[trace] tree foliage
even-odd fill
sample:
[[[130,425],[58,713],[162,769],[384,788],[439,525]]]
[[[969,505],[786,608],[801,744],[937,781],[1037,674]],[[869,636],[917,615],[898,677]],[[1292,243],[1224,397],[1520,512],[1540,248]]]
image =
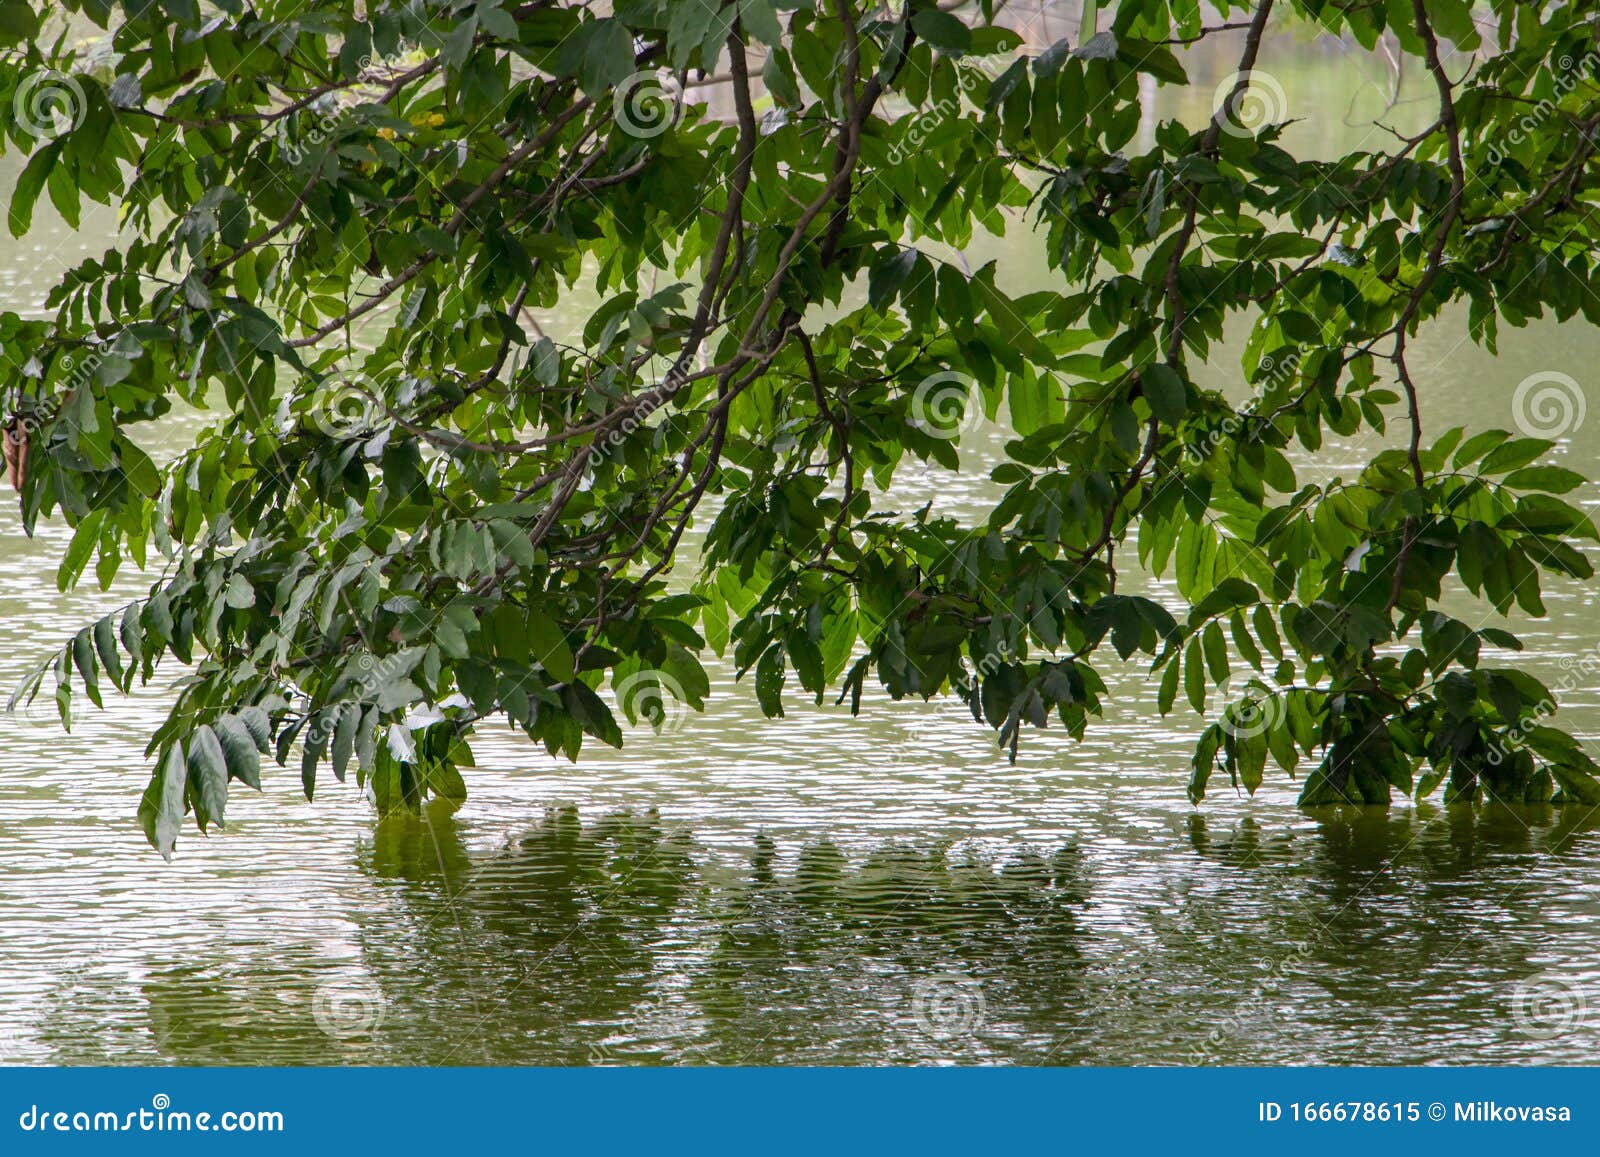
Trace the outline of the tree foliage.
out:
[[[1490,352],[1500,327],[1549,315],[1598,321],[1596,2],[1126,0],[1101,6],[1076,41],[1029,52],[992,4],[635,0],[367,0],[0,0],[3,137],[27,156],[8,211],[12,234],[25,235],[41,195],[75,226],[85,200],[119,206],[122,238],[60,279],[42,320],[0,317],[4,369],[26,454],[24,521],[60,517],[76,529],[59,571],[62,588],[132,563],[153,573],[148,596],[82,629],[20,691],[53,690],[63,716],[176,660],[186,668],[169,718],[149,742],[156,769],[139,813],[164,854],[186,819],[221,824],[232,780],[258,787],[263,757],[299,764],[308,798],[322,775],[358,775],[383,810],[461,794],[474,729],[499,716],[556,755],[622,741],[621,719],[703,705],[707,649],[728,656],[772,717],[794,689],[861,707],[872,698],[960,694],[1014,758],[1023,730],[1056,718],[1075,737],[1101,712],[1106,663],[1146,664],[1165,713],[1182,697],[1204,716],[1189,790],[1198,802],[1218,768],[1253,792],[1271,761],[1303,781],[1302,802],[1386,802],[1391,794],[1600,803],[1599,769],[1570,736],[1546,724],[1550,690],[1495,657],[1520,645],[1504,627],[1474,627],[1438,609],[1458,584],[1495,611],[1539,614],[1547,575],[1588,577],[1589,518],[1561,497],[1584,479],[1547,461],[1550,440],[1428,426],[1410,370],[1411,342],[1448,308]],[[1280,144],[1285,118],[1247,119],[1277,26],[1394,47],[1426,81],[1431,124],[1378,150],[1301,160]],[[890,503],[894,472],[917,462],[959,467],[956,431],[980,410],[1015,431],[992,475],[1005,494],[975,525]],[[1141,84],[1186,85],[1182,46],[1213,37],[1239,55],[1209,121],[1160,123],[1140,145]],[[1052,269],[1052,288],[1015,296],[996,267],[958,259],[976,236],[1031,228]],[[1290,449],[1393,430],[1354,478],[1300,480]],[[215,420],[175,459],[156,465],[139,435],[180,403],[213,409]],[[1248,327],[1239,402],[1194,382],[1231,317]],[[579,333],[545,335],[530,319],[576,292],[601,302]],[[1126,590],[1118,570],[1175,578],[1181,607]],[[698,564],[689,580],[668,578],[697,519]]]

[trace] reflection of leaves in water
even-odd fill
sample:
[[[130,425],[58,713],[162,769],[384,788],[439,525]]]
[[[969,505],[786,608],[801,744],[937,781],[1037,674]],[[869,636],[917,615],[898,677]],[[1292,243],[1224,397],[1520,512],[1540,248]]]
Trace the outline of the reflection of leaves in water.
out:
[[[494,855],[468,860],[449,821],[396,815],[378,828],[369,865],[375,874],[409,881],[398,926],[386,923],[370,928],[364,940],[374,976],[411,976],[415,986],[406,1003],[392,1002],[390,1024],[425,1050],[413,1059],[430,1063],[589,1063],[591,1046],[631,1022],[632,1010],[651,1000],[656,960],[671,944],[671,922],[697,884],[692,842],[682,833],[665,830],[654,814],[609,816],[585,826],[575,808],[555,809],[519,839]]]
[[[1247,815],[1225,836],[1211,835],[1211,825],[1203,814],[1193,811],[1185,820],[1190,844],[1197,853],[1220,863],[1235,867],[1255,867],[1270,863],[1283,863],[1293,858],[1293,835],[1288,832],[1264,833],[1256,818]]]
[[[51,997],[39,1034],[53,1064],[184,1064],[188,1065],[283,1064],[340,1064],[374,1059],[364,1046],[335,1041],[319,1028],[313,1016],[312,996],[320,978],[330,974],[330,962],[314,945],[276,945],[264,950],[246,971],[221,953],[160,968],[138,983],[104,972],[77,971],[67,975]]]
[[[1481,1061],[1596,1059],[1580,1031],[1535,1044],[1515,1034],[1509,1006],[1517,982],[1537,973],[1585,983],[1596,974],[1564,931],[1583,912],[1582,856],[1562,853],[1600,825],[1566,810],[1425,809],[1329,812],[1274,827],[1250,815],[1230,824],[1200,815],[1187,823],[1188,848],[1154,855],[1146,838],[1111,836],[1090,852],[1017,853],[994,864],[943,845],[891,845],[854,855],[824,839],[782,849],[762,838],[749,861],[731,865],[649,811],[583,821],[575,809],[556,810],[499,850],[469,850],[459,821],[440,812],[396,816],[380,824],[361,857],[373,886],[350,899],[356,922],[289,940],[277,929],[135,974],[96,965],[62,973],[20,1055],[66,1063],[868,1063],[938,1060],[1071,1064],[1461,1061],[1464,1038]],[[319,1029],[314,1013],[317,985],[345,981],[377,993],[384,1015],[368,1034],[337,1040]],[[917,995],[961,1001],[955,1032],[930,1033]]]
[[[1181,941],[1166,940],[1160,958],[1169,978],[1177,970],[1199,975],[1210,965],[1221,989],[1233,983],[1215,969],[1220,936],[1242,944],[1272,985],[1264,998],[1259,984],[1237,987],[1219,1006],[1223,1019],[1240,1009],[1262,1013],[1269,1036],[1258,1039],[1246,1026],[1226,1025],[1236,1039],[1217,1050],[1218,1059],[1247,1064],[1273,1054],[1316,1064],[1462,1062],[1462,1035],[1472,1026],[1482,1026],[1474,1058],[1487,1061],[1489,1044],[1507,1040],[1506,996],[1516,981],[1540,970],[1527,951],[1541,939],[1528,929],[1553,923],[1549,887],[1572,887],[1558,855],[1577,837],[1600,828],[1600,817],[1548,806],[1438,807],[1424,804],[1415,809],[1339,808],[1314,812],[1315,838],[1264,836],[1249,816],[1221,835],[1205,817],[1191,816],[1187,829],[1193,850],[1222,867],[1247,870],[1224,880],[1222,896],[1209,896],[1200,911],[1227,915],[1226,923],[1184,927]],[[1307,945],[1303,956],[1273,945],[1272,939]]]
[[[1360,873],[1396,863],[1403,867],[1399,879],[1419,868],[1431,879],[1466,878],[1511,855],[1532,861],[1560,853],[1577,836],[1600,829],[1600,816],[1592,809],[1540,805],[1438,806],[1423,803],[1413,811],[1372,808],[1342,808],[1318,810],[1319,852],[1341,870],[1333,878],[1359,878]]]
[[[718,901],[720,932],[709,970],[696,982],[696,993],[717,1024],[710,1059],[725,1063],[828,1063],[853,1055],[892,1061],[965,1054],[977,1058],[1000,1058],[1037,1045],[1083,972],[1077,909],[1084,899],[1082,865],[1071,847],[1049,860],[1027,853],[998,869],[974,859],[951,860],[948,848],[886,847],[853,868],[839,849],[820,841],[801,850],[793,874],[783,878],[766,867],[759,852],[751,879]],[[1025,1024],[992,1017],[961,1043],[928,1038],[914,1026],[911,994],[920,980],[952,974],[969,977],[982,993],[986,1009],[1026,1009]]]
[[[1316,979],[1326,996],[1323,1008],[1361,1006],[1367,1036],[1407,1036],[1424,1060],[1461,1062],[1462,1024],[1482,1024],[1501,1040],[1510,1029],[1509,999],[1516,982],[1540,971],[1543,965],[1527,955],[1542,942],[1562,953],[1562,893],[1571,896],[1571,874],[1559,855],[1577,838],[1600,827],[1600,819],[1579,809],[1542,806],[1440,807],[1423,805],[1410,814],[1350,810],[1318,817],[1320,863],[1307,866],[1331,883],[1324,887],[1328,947]],[[1371,1041],[1353,1040],[1328,1055],[1333,1064],[1345,1062],[1371,1048]],[[1492,1057],[1480,1048],[1474,1057],[1486,1062]],[[1485,877],[1499,881],[1493,888],[1482,887]],[[1532,931],[1542,925],[1550,930],[1544,937]]]
[[[374,926],[365,939],[370,970],[380,978],[406,968],[418,979],[411,1009],[392,1002],[385,1030],[398,1038],[433,1042],[421,1059],[462,1063],[698,1061],[838,1061],[857,1056],[914,1059],[928,1043],[910,1033],[911,988],[927,974],[962,971],[1029,1007],[1056,1004],[1079,970],[1074,910],[1083,900],[1082,868],[1071,848],[1050,858],[1022,855],[997,869],[972,859],[951,860],[948,849],[883,848],[857,866],[826,840],[804,846],[789,869],[770,841],[761,840],[746,872],[721,869],[683,833],[665,827],[653,812],[613,815],[585,824],[574,809],[560,809],[498,853],[468,861],[450,832],[400,815],[381,826],[369,862],[376,875],[408,881],[399,926]],[[457,1034],[439,1056],[439,1027]],[[858,1038],[857,1046],[838,1052],[841,1035]]]

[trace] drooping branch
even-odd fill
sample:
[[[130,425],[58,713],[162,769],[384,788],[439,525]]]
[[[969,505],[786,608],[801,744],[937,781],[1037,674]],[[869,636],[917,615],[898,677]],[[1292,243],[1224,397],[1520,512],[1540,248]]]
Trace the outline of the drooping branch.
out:
[[[1183,355],[1183,331],[1186,320],[1186,308],[1181,285],[1181,266],[1197,228],[1200,201],[1198,192],[1184,183],[1185,212],[1168,263],[1164,284],[1169,316],[1169,328],[1165,354],[1167,364],[1176,370],[1181,367]],[[1233,89],[1214,114],[1199,144],[1199,153],[1209,159],[1216,156],[1224,124],[1249,86],[1251,73],[1258,58],[1262,38],[1271,13],[1273,0],[1262,0],[1250,21]],[[1160,422],[1153,415],[1147,425],[1144,447],[1112,501],[1108,503],[1100,535],[1078,555],[1085,563],[1111,545],[1116,534],[1116,519],[1121,506],[1138,488],[1161,447]]]
[[[1394,328],[1395,339],[1392,357],[1405,398],[1410,426],[1407,457],[1415,487],[1419,493],[1425,488],[1425,474],[1421,459],[1422,422],[1418,392],[1406,362],[1407,337],[1429,291],[1438,278],[1451,234],[1461,213],[1466,184],[1459,129],[1453,93],[1454,87],[1442,64],[1436,36],[1430,22],[1424,0],[1412,0],[1416,30],[1423,43],[1425,64],[1438,92],[1440,130],[1445,134],[1450,182],[1449,191],[1421,273],[1403,307]],[[1408,514],[1404,521],[1402,542],[1396,558],[1394,578],[1385,610],[1393,611],[1402,597],[1406,572],[1418,535],[1420,522],[1415,514]]]
[[[1181,264],[1196,231],[1200,202],[1198,192],[1185,182],[1183,186],[1185,202],[1185,212],[1168,264],[1165,283],[1169,314],[1169,330],[1166,348],[1166,361],[1176,369],[1181,363],[1186,310],[1180,280]],[[1258,56],[1263,35],[1272,10],[1273,0],[1261,0],[1249,24],[1233,88],[1214,113],[1199,145],[1198,154],[1209,159],[1215,159],[1224,127],[1248,89]]]

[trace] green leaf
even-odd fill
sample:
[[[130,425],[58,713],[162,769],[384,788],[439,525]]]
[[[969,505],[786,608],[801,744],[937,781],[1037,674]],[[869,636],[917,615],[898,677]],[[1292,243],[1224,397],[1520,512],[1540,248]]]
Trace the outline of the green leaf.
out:
[[[63,141],[57,140],[34,153],[17,179],[8,210],[8,226],[14,237],[21,237],[31,229],[33,210],[40,193],[44,190],[49,177],[60,157]]]
[[[3,0],[0,4],[0,46],[26,43],[36,39],[40,31],[39,19],[33,10],[33,6],[25,0]]]
[[[781,696],[785,678],[784,654],[781,647],[774,645],[765,651],[756,666],[755,683],[758,702],[764,715],[769,718],[782,717],[784,713]]]
[[[123,688],[125,684],[121,658],[111,617],[108,616],[97,621],[93,629],[94,644],[101,665],[106,671],[116,686]]]
[[[1175,655],[1168,663],[1164,670],[1158,693],[1158,712],[1164,716],[1171,711],[1175,702],[1179,684],[1182,664],[1179,656]]]
[[[473,13],[455,23],[445,38],[440,55],[447,68],[453,72],[459,72],[470,54],[478,30],[479,20],[477,14]]]
[[[919,252],[912,247],[901,250],[896,250],[869,271],[868,301],[872,308],[882,311],[897,295],[920,257]]]
[[[187,769],[181,744],[174,744],[152,777],[138,808],[139,820],[149,842],[164,858],[170,861],[186,810]]]
[[[106,513],[104,509],[96,509],[88,514],[79,524],[58,568],[57,575],[58,590],[66,592],[75,586],[99,542],[101,529]]]
[[[1587,480],[1581,475],[1571,470],[1555,466],[1532,466],[1512,471],[1503,480],[1504,484],[1515,489],[1542,491],[1555,494],[1567,493],[1583,484]]]
[[[1459,470],[1476,461],[1492,449],[1506,442],[1510,435],[1503,430],[1488,430],[1475,435],[1462,444],[1456,452],[1453,461],[1454,467]]]
[[[1169,426],[1176,426],[1181,422],[1187,409],[1187,388],[1181,376],[1168,365],[1156,363],[1145,368],[1141,373],[1141,383],[1145,397],[1157,419]]]
[[[1479,467],[1479,473],[1491,475],[1512,471],[1531,462],[1550,450],[1555,443],[1545,439],[1531,438],[1519,438],[1498,446],[1485,457]]]
[[[98,707],[104,708],[98,685],[98,671],[94,651],[94,645],[90,628],[82,628],[74,637],[70,647],[73,662],[84,683],[86,692],[91,701]]]
[[[577,75],[583,92],[595,100],[605,96],[636,72],[632,35],[621,21],[607,17],[583,22],[563,46],[559,64],[563,72]]]
[[[772,0],[740,0],[740,18],[745,30],[771,48],[776,48],[782,46],[783,30]]]
[[[355,750],[357,733],[363,714],[359,704],[348,703],[339,708],[330,749],[330,760],[336,779],[343,782],[346,776],[346,771]]]
[[[1197,713],[1204,713],[1206,700],[1206,678],[1203,663],[1202,647],[1196,640],[1187,647],[1184,657],[1184,683],[1186,698]]]
[[[1213,683],[1219,685],[1228,679],[1230,668],[1225,640],[1221,629],[1216,620],[1208,623],[1202,634],[1202,645],[1208,670]]]
[[[229,776],[257,790],[261,789],[259,750],[250,730],[239,717],[230,714],[221,716],[212,727],[223,753]]]
[[[201,830],[205,831],[211,823],[224,827],[228,774],[226,760],[219,738],[210,726],[202,725],[189,737],[187,767],[192,801]]]
[[[531,655],[559,682],[571,682],[576,674],[574,655],[563,631],[555,622],[538,610],[534,609],[529,611],[527,618],[527,641]]]
[[[1074,52],[1074,56],[1086,60],[1099,60],[1108,61],[1116,59],[1119,48],[1118,39],[1114,33],[1107,31],[1095,34],[1086,41]]]
[[[249,610],[255,606],[255,592],[248,579],[236,571],[229,579],[226,587],[225,600],[228,607],[239,610]]]
[[[912,27],[919,37],[946,55],[960,56],[971,48],[972,32],[968,25],[954,15],[938,8],[929,6],[916,9],[911,16]]]

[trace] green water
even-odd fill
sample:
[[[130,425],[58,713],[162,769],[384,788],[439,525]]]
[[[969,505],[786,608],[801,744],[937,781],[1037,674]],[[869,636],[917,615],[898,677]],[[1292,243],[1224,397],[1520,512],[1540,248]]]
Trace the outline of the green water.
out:
[[[554,763],[501,730],[485,734],[466,806],[378,823],[352,786],[305,805],[292,772],[230,802],[230,831],[207,840],[187,834],[170,866],[150,852],[131,817],[146,774],[142,743],[164,710],[160,687],[84,717],[71,736],[32,718],[0,718],[0,1061],[19,1063],[1452,1063],[1600,1062],[1600,817],[1549,809],[1472,811],[1425,805],[1310,815],[1292,807],[1294,786],[1276,778],[1253,800],[1220,792],[1197,811],[1182,796],[1195,716],[1159,719],[1141,671],[1115,672],[1111,712],[1081,745],[1051,733],[1030,737],[1013,768],[958,705],[874,702],[862,719],[792,701],[785,721],[762,720],[749,691],[719,667],[707,712],[572,765]],[[1586,327],[1543,325],[1504,337],[1501,358],[1490,360],[1445,323],[1413,347],[1431,426],[1514,427],[1513,390],[1530,374],[1559,371],[1592,388],[1600,339]],[[26,541],[11,502],[0,502],[0,681],[8,685],[84,620],[137,588],[56,594],[53,569],[68,536],[56,525]],[[1264,58],[1282,85],[1301,148],[1382,147],[1385,135],[1359,127],[1385,105],[1382,67],[1328,45],[1282,42]],[[1600,735],[1594,590],[1571,584],[1550,593],[1548,621],[1521,624],[1533,670],[1563,689],[1567,720],[1585,737]],[[107,244],[115,218],[102,212],[76,236],[55,225],[0,255],[3,308],[34,309],[54,274]],[[1004,432],[984,428],[963,446],[967,473],[908,472],[895,493],[971,517],[983,510],[986,471]],[[1021,228],[995,247],[1013,283],[1044,284],[1038,249]],[[1159,108],[1202,118],[1225,61],[1200,60],[1194,91]],[[1307,476],[1351,471],[1372,447],[1348,443],[1299,464]],[[1558,454],[1585,469],[1600,449],[1600,419],[1573,428]],[[1208,380],[1231,389],[1237,373],[1223,350]],[[573,301],[545,323],[570,327],[592,303]],[[194,416],[162,433],[175,448]],[[1471,623],[1485,616],[1464,599],[1456,610]]]

